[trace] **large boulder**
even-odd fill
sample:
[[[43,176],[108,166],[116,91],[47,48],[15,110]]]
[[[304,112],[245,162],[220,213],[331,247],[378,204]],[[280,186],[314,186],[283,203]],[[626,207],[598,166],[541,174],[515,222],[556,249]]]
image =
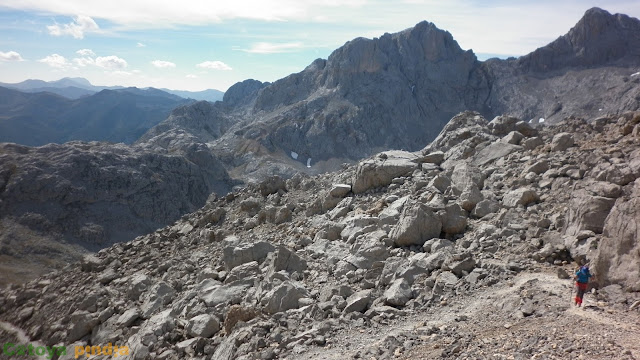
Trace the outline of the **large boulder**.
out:
[[[569,207],[566,224],[565,234],[572,235],[576,235],[583,230],[590,230],[597,234],[603,233],[605,221],[616,201],[614,198],[596,195],[591,191],[584,189],[574,191],[569,203]]]
[[[634,291],[640,291],[640,180],[635,180],[632,194],[628,197],[622,197],[618,199],[606,218],[603,231],[603,238],[598,246],[598,253],[595,260],[595,272],[598,276],[598,280],[604,282],[604,284],[617,283],[624,285]]]
[[[446,206],[445,210],[445,214],[442,219],[442,231],[448,234],[452,235],[462,233],[465,231],[467,224],[467,213],[459,204],[455,203],[451,203]]]
[[[521,151],[523,148],[520,146],[507,143],[505,142],[497,141],[490,144],[481,150],[473,157],[473,163],[479,166],[485,165],[495,160],[499,159],[517,151]]]
[[[228,246],[223,249],[223,261],[226,268],[230,270],[239,265],[253,261],[262,262],[267,257],[268,253],[275,251],[275,247],[271,244],[267,242],[259,242],[251,244],[246,243],[244,244],[240,244],[236,246],[237,240],[234,236],[229,239],[224,240],[233,245]]]
[[[570,147],[574,146],[574,140],[573,135],[569,133],[564,132],[555,135],[552,140],[551,145],[551,151],[564,151]]]
[[[398,246],[423,245],[426,240],[439,236],[442,229],[442,223],[440,219],[430,208],[423,204],[415,201],[412,201],[405,204],[399,221],[392,229],[388,237]]]
[[[309,297],[308,291],[303,287],[295,283],[286,281],[281,284],[270,291],[264,296],[263,301],[265,304],[264,311],[269,314],[275,314],[275,313],[299,307],[299,299]]]
[[[389,185],[394,178],[410,174],[418,167],[418,158],[415,154],[403,151],[388,151],[379,154],[372,158],[360,162],[357,168],[355,176],[353,180],[352,190],[355,194],[364,192],[372,188]]]
[[[404,306],[412,297],[412,293],[411,288],[407,280],[401,278],[394,281],[391,285],[385,292],[383,296],[385,303],[389,305],[396,306]]]
[[[519,205],[527,206],[528,204],[533,203],[539,200],[539,197],[535,190],[528,188],[520,188],[515,190],[511,191],[504,195],[503,200],[503,205],[507,207],[516,207]]]
[[[213,316],[209,314],[201,314],[190,319],[187,326],[187,331],[190,336],[195,337],[202,337],[206,338],[210,337],[216,333],[220,330],[220,323],[218,319]]]

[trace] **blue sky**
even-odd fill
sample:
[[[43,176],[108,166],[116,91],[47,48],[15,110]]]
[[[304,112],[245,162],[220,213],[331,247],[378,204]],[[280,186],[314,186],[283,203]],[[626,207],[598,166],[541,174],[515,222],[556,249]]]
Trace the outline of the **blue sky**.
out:
[[[127,0],[94,1],[90,0],[1,0],[0,5],[0,82],[18,82],[30,78],[54,80],[64,77],[85,77],[96,85],[152,86],[184,90],[200,90],[212,88],[224,91],[236,82],[251,78],[263,81],[272,81],[302,70],[316,58],[327,58],[332,51],[355,37],[378,37],[386,32],[393,33],[413,26],[423,20],[434,22],[439,28],[450,31],[463,49],[472,49],[482,59],[489,54],[503,56],[526,54],[564,34],[576,23],[588,8],[598,6],[612,13],[623,13],[640,18],[640,0],[610,0],[606,1],[570,0],[509,1],[505,0],[411,0],[397,1],[367,0],[275,0],[271,1],[237,0]]]

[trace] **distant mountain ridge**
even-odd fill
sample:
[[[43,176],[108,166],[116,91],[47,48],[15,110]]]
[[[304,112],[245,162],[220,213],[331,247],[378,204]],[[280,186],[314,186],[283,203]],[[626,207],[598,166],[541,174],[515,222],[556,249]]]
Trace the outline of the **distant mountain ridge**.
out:
[[[131,144],[150,128],[165,119],[174,108],[194,102],[156,89],[125,88],[112,90],[103,90],[94,94],[73,100],[49,92],[27,93],[11,89],[0,87],[0,142],[12,142],[24,145],[37,146],[53,143],[62,143],[73,140],[122,142]]]
[[[30,93],[41,92],[50,92],[72,99],[76,99],[96,93],[103,90],[116,90],[126,88],[122,86],[96,86],[91,84],[87,79],[79,77],[72,78],[66,77],[59,80],[46,82],[42,80],[30,79],[17,83],[0,83],[0,86]],[[214,102],[222,100],[224,92],[213,89],[209,89],[201,91],[195,91],[175,90],[163,88],[161,90],[181,97],[187,99],[202,100]]]

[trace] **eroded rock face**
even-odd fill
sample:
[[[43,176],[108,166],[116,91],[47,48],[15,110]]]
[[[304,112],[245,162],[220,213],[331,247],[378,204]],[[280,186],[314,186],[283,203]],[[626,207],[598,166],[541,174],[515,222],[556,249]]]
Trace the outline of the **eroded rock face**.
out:
[[[603,232],[604,237],[598,246],[598,254],[595,259],[597,272],[601,275],[605,283],[618,283],[636,291],[640,291],[640,217],[640,181],[635,180],[632,192],[629,197],[622,197],[618,199],[605,220]]]

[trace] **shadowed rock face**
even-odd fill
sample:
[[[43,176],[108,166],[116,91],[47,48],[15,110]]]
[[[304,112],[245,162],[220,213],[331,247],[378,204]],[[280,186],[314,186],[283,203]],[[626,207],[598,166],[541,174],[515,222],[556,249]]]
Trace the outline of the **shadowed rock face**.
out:
[[[230,190],[231,182],[221,163],[211,156],[210,152],[194,146],[182,156],[154,153],[120,144],[70,142],[62,145],[53,144],[34,148],[12,144],[0,144],[0,215],[4,226],[0,240],[0,253],[17,258],[29,257],[29,254],[39,254],[50,257],[46,266],[56,266],[68,256],[58,256],[59,252],[70,254],[70,249],[96,251],[115,242],[125,241],[154,230],[202,206],[211,192],[225,194]],[[63,241],[59,243],[35,243],[29,239],[35,235]]]

